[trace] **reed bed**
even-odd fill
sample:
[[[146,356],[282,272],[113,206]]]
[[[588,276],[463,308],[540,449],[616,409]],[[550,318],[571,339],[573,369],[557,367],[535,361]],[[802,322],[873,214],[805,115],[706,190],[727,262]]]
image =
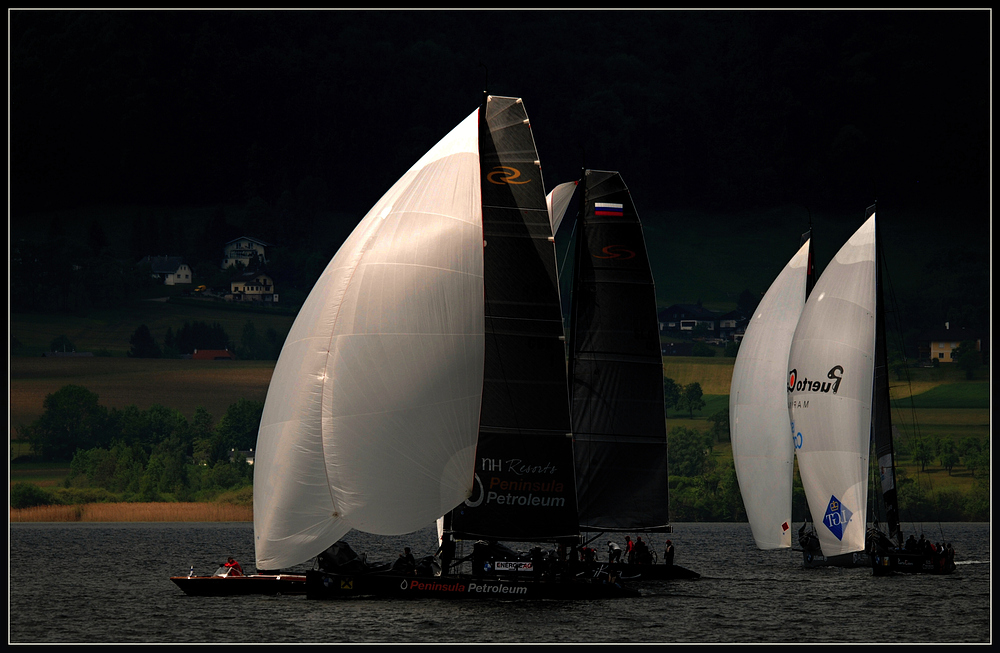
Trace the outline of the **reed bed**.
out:
[[[10,522],[247,522],[253,520],[252,506],[245,506],[222,503],[157,503],[103,503],[72,505],[44,506],[20,509],[10,509]]]

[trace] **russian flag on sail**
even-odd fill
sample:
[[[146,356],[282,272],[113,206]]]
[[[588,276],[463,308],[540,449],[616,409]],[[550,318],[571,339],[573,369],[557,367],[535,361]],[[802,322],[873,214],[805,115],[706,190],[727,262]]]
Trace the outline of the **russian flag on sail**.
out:
[[[595,215],[600,216],[623,216],[623,203],[609,203],[595,202]]]

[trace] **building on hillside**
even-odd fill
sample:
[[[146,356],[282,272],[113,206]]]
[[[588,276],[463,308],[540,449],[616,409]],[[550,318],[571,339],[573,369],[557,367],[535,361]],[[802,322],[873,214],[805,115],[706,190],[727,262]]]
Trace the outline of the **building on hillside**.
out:
[[[271,245],[261,240],[247,236],[242,236],[226,243],[224,247],[224,255],[221,268],[225,269],[240,263],[248,269],[256,269],[267,262],[267,250]]]
[[[734,310],[718,316],[718,330],[717,337],[724,342],[736,341],[740,341],[745,333],[749,321],[740,310]]]
[[[235,462],[242,457],[247,463],[247,464],[252,466],[254,463],[254,453],[253,449],[237,451],[234,447],[231,451],[229,458],[230,462]]]
[[[151,267],[151,274],[153,278],[161,280],[165,285],[188,284],[193,283],[193,274],[191,269],[180,256],[146,256],[138,263],[142,265],[147,264]]]
[[[719,330],[719,315],[713,311],[703,308],[700,302],[696,304],[675,304],[659,312],[658,316],[661,334],[685,332],[689,333],[700,327],[704,327],[709,335],[716,336]]]
[[[955,350],[964,342],[970,341],[974,342],[977,351],[984,352],[984,344],[982,336],[978,332],[962,329],[951,329],[947,323],[944,330],[928,332],[921,336],[918,343],[918,358],[923,361],[943,363],[954,363],[957,358],[953,355]]]
[[[278,303],[279,297],[272,278],[267,273],[248,270],[232,281],[230,291],[226,296],[228,301],[249,302],[262,302],[272,304]]]

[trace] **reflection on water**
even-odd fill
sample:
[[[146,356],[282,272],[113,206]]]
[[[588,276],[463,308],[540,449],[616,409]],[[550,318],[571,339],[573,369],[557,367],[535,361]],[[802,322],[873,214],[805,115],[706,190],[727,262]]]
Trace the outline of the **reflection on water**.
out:
[[[10,529],[10,643],[61,642],[539,642],[990,642],[989,525],[957,523],[925,528],[930,539],[948,539],[956,546],[958,571],[950,576],[903,576],[876,578],[866,569],[803,569],[798,553],[757,551],[747,524],[676,524],[670,537],[678,549],[676,562],[703,575],[698,581],[646,582],[642,598],[599,602],[433,601],[352,600],[335,602],[308,601],[302,597],[187,597],[167,579],[190,570],[208,574],[231,554],[249,570],[254,565],[252,524],[11,524]],[[404,545],[423,555],[434,553],[437,534],[432,527],[407,536],[377,537],[352,532],[347,539],[357,552],[368,552],[370,559],[392,561]],[[661,535],[651,543],[662,549]]]

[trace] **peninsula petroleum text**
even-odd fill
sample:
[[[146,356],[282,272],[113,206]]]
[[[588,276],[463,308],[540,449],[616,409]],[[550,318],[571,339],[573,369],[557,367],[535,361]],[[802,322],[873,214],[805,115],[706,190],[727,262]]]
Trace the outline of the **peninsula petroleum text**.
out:
[[[423,581],[415,579],[408,582],[406,589],[418,591],[443,592],[462,592],[482,594],[525,594],[529,589],[523,585],[499,584],[486,584],[474,582],[463,582],[445,583],[437,581]]]
[[[538,496],[533,492],[563,493],[564,489],[564,483],[557,481],[506,481],[493,476],[490,480],[490,486],[486,496],[486,503],[494,503],[498,505],[511,505],[533,507],[561,507],[565,505],[565,498],[561,496]]]

